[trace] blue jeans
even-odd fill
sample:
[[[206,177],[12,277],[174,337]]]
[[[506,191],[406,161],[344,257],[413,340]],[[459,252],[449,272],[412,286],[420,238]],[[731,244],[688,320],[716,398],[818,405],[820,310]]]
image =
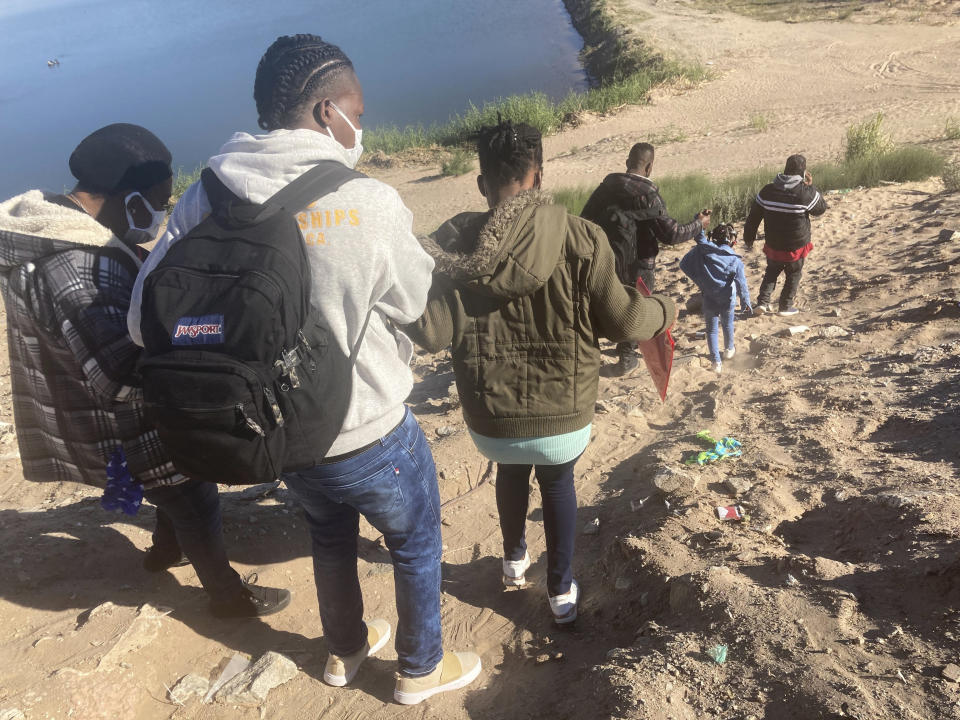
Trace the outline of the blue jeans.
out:
[[[440,613],[441,561],[440,501],[435,466],[428,443],[414,417],[408,410],[401,424],[371,448],[340,461],[318,465],[308,470],[284,474],[284,480],[303,506],[312,539],[315,578],[322,627],[331,653],[343,656],[360,650],[368,638],[363,618],[363,602],[357,570],[359,522],[361,513],[384,538],[393,562],[398,624],[395,641],[401,673],[414,677],[429,674],[443,658]]]
[[[734,349],[734,336],[735,298],[728,303],[715,303],[704,296],[703,305],[703,314],[706,324],[706,338],[710,355],[714,363],[722,362],[719,345],[719,333],[718,324],[722,324],[725,350]]]
[[[145,498],[157,506],[158,522],[154,538],[154,544],[178,544],[193,566],[202,585],[214,603],[231,601],[238,598],[243,588],[241,577],[229,564],[223,536],[221,510],[217,485],[213,483],[189,480],[179,485],[158,487],[144,491]],[[175,537],[175,541],[168,536],[171,524]]]
[[[547,595],[554,596],[569,592],[572,580],[571,564],[575,545],[577,505],[574,483],[574,467],[579,457],[569,462],[559,465],[540,465],[498,464],[496,487],[496,498],[503,538],[504,558],[513,561],[522,560],[527,549],[525,538],[525,524],[528,507],[530,473],[533,468],[541,490],[547,555]]]

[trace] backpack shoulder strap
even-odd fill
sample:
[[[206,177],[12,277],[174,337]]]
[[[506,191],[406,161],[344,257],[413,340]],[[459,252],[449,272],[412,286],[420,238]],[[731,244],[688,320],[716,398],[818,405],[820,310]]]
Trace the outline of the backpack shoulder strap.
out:
[[[297,212],[324,195],[334,192],[350,180],[368,177],[362,173],[348,168],[341,163],[331,160],[321,162],[270,197],[264,204],[276,207],[280,207],[289,212]]]

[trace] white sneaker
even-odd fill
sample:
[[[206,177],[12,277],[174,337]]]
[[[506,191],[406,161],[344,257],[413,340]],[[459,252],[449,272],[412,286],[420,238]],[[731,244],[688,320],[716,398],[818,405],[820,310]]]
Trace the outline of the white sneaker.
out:
[[[769,303],[765,304],[759,304],[754,307],[754,314],[758,315],[762,315],[766,313],[773,313],[774,311],[772,304]]]
[[[346,656],[338,656],[330,653],[325,668],[323,678],[326,683],[332,686],[341,687],[347,684],[354,678],[363,662],[368,657],[384,647],[391,635],[390,625],[384,620],[380,619],[367,620],[368,639],[364,647],[352,655]]]
[[[577,582],[573,580],[569,589],[566,593],[548,598],[550,606],[554,619],[557,624],[567,624],[576,620],[577,616],[577,606],[579,598],[579,588]]]
[[[722,362],[715,362],[712,364],[712,368],[715,373],[720,374],[722,373]]]
[[[735,356],[736,352],[735,348],[729,348],[724,351],[724,359],[730,360],[731,359]]]
[[[523,559],[518,561],[511,561],[504,559],[502,564],[503,572],[503,584],[508,587],[522,587],[525,583],[525,572],[531,565],[529,554],[525,552]]]
[[[779,310],[777,314],[784,317],[796,315],[800,312],[798,308],[794,307],[790,307],[790,308]]]

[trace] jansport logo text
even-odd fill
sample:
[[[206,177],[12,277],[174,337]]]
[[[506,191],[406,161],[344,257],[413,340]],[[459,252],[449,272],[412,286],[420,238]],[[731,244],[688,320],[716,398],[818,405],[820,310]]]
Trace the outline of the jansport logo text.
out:
[[[200,316],[186,316],[179,319],[174,326],[171,340],[173,345],[204,345],[221,344],[225,342],[224,323],[224,314],[208,314]]]
[[[188,334],[189,338],[194,338],[200,335],[222,335],[222,324],[194,324],[192,325],[178,325],[174,337],[175,339]]]

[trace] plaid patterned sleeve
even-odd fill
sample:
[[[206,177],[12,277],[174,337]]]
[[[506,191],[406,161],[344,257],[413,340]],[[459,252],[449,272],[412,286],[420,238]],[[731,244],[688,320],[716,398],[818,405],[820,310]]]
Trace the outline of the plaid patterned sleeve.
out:
[[[58,253],[44,259],[41,277],[50,284],[49,290],[64,340],[75,357],[95,395],[106,409],[115,403],[126,403],[140,399],[139,377],[136,368],[141,349],[133,343],[127,332],[126,321],[130,290],[136,277],[137,269],[132,259],[117,249],[101,248],[95,251],[87,250]]]

